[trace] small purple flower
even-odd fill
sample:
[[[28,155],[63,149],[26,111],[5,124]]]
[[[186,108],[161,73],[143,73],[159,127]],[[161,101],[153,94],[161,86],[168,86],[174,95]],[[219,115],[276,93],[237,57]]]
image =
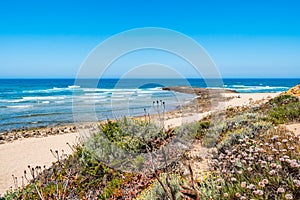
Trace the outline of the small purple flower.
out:
[[[275,175],[277,173],[276,170],[272,170],[268,173],[271,175]]]
[[[263,182],[259,182],[258,185],[261,187],[265,187],[265,184]]]
[[[218,183],[222,183],[223,181],[223,179],[219,178],[217,180]]]
[[[287,194],[286,193],[285,198],[289,200],[293,199],[293,198],[292,194]]]
[[[285,189],[281,187],[280,186],[277,190],[278,193],[284,193],[285,191]]]
[[[233,177],[232,176],[231,181],[233,181],[233,182],[237,181],[237,179]]]
[[[289,141],[287,139],[283,139],[282,142],[283,143],[287,143]]]
[[[251,184],[247,186],[247,189],[251,189],[251,190],[255,189],[255,185],[253,184]]]
[[[247,182],[241,182],[241,187],[244,188],[245,188],[247,184],[245,183]]]
[[[268,179],[264,179],[261,181],[265,184],[268,184],[269,183]]]
[[[293,181],[296,187],[300,187],[300,180],[295,180]]]
[[[276,168],[277,164],[275,163],[271,163],[270,166],[272,168]]]

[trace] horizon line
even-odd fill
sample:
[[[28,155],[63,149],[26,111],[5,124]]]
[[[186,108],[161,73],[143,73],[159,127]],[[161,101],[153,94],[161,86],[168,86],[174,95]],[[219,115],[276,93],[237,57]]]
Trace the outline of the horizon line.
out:
[[[187,77],[179,78],[173,77],[175,78],[169,77],[159,77],[161,78],[153,77],[140,77],[142,78],[136,77],[129,77],[125,78],[117,77],[102,77],[101,79],[126,79],[130,80],[131,79],[300,79],[300,77],[211,77],[207,78],[195,77]],[[0,79],[41,79],[78,79],[75,77],[0,77]],[[86,80],[84,79],[91,80],[99,79],[100,78],[93,77],[89,77],[91,78],[79,78],[82,80]]]

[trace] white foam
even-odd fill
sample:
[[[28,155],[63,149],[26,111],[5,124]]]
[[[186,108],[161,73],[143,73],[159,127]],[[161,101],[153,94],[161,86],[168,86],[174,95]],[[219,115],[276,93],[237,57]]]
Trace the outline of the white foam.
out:
[[[17,105],[13,106],[6,106],[6,108],[28,108],[33,106],[30,105]]]
[[[240,85],[229,85],[228,87],[241,88],[245,87],[249,87],[250,86]]]
[[[58,104],[62,104],[66,102],[63,101],[53,101]]]
[[[288,87],[278,87],[262,86],[255,86],[251,87],[247,87],[238,89],[235,90],[240,91],[244,91],[259,90],[274,90],[278,89],[276,90],[280,89],[281,90],[288,89]]]
[[[252,85],[254,86],[237,85],[230,85],[232,86],[228,86],[228,88],[235,88],[250,89],[260,90],[269,89],[288,89],[288,87],[274,86],[275,87],[269,86],[261,86],[263,85],[256,86]]]
[[[46,90],[24,90],[26,91],[23,91],[21,92],[26,94],[27,93],[45,93],[48,91]]]
[[[72,85],[67,87],[70,89],[80,88],[80,86],[76,85]]]
[[[62,96],[46,96],[40,97],[34,96],[36,97],[23,97],[24,100],[30,101],[35,100],[35,101],[42,100],[61,100],[66,98]]]
[[[117,94],[120,95],[124,94],[125,95],[130,95],[136,93],[133,91],[115,91],[111,94],[113,95]]]
[[[87,92],[89,93],[84,93],[85,96],[103,96],[111,93],[107,92],[104,92],[100,93],[94,92]]]
[[[81,88],[80,86],[76,85],[70,85],[69,87],[63,88],[53,87],[52,89],[36,90],[25,90],[21,92],[24,93],[49,93],[67,91],[72,91],[75,89],[80,90],[86,93],[95,93],[99,92],[104,93],[125,93],[142,92],[151,93],[151,91],[159,91],[162,89],[160,88],[156,88],[140,89],[134,88],[128,89],[114,88],[110,89],[98,88]]]
[[[94,100],[94,102],[105,102],[111,100],[109,99],[98,99],[100,100],[96,99],[98,100]]]
[[[92,92],[90,93],[97,92],[106,92],[110,89],[106,89],[94,88],[81,88],[81,90],[83,90],[85,92]]]
[[[37,93],[46,93],[59,92],[64,90],[67,88],[57,88],[55,87],[51,89],[39,90],[25,90],[21,92],[25,94],[30,93],[28,94]]]
[[[75,85],[71,85],[65,88],[62,88],[54,87],[51,89],[35,90],[25,90],[21,92],[23,93],[49,93],[54,92],[69,91],[71,90],[80,88],[80,86]]]
[[[1,100],[1,102],[15,103],[22,102],[25,100],[21,99],[16,99],[14,100]]]
[[[123,98],[128,95],[114,95],[114,94],[110,97],[113,98]]]

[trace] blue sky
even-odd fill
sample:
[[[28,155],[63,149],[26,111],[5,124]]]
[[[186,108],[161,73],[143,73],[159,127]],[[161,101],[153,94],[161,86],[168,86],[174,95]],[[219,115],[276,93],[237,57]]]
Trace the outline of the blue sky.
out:
[[[143,27],[162,27],[172,29],[184,33],[197,41],[205,48],[217,65],[223,77],[300,77],[300,4],[296,1],[260,1],[256,0],[234,1],[199,1],[143,1],[139,0],[121,1],[55,1],[34,1],[30,0],[24,1],[9,0],[11,1],[0,1],[0,77],[5,78],[23,77],[27,78],[34,77],[44,77],[70,78],[75,77],[78,69],[90,51],[103,40],[115,34],[129,29]],[[160,57],[159,61],[166,62],[179,68],[185,69],[183,61],[155,52],[150,55],[146,52],[131,56],[118,63],[126,68],[134,65],[137,59],[141,64],[145,60]],[[107,76],[116,77],[120,76],[117,71],[108,72]],[[192,76],[192,70],[186,70],[186,76]]]

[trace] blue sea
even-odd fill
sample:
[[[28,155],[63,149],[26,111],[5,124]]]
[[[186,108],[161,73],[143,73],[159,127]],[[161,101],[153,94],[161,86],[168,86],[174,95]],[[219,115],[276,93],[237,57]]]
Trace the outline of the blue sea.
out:
[[[172,110],[181,105],[187,103],[193,99],[194,95],[178,93],[161,90],[161,87],[168,86],[175,86],[190,85],[193,87],[207,87],[206,82],[201,79],[189,79],[185,80],[171,79],[128,79],[120,81],[119,79],[101,79],[100,81],[87,79],[78,81],[71,79],[0,79],[0,132],[10,131],[14,129],[37,127],[43,127],[51,125],[64,124],[73,122],[73,105],[89,105],[93,104],[95,109],[95,113],[98,120],[111,119],[122,116],[133,116],[144,115],[145,111],[153,113],[153,101],[162,101],[166,102],[165,107],[166,111]],[[242,93],[271,92],[282,92],[300,83],[300,79],[224,79],[222,84],[219,82],[212,87],[221,88],[232,89]],[[86,114],[83,109],[81,114]]]

